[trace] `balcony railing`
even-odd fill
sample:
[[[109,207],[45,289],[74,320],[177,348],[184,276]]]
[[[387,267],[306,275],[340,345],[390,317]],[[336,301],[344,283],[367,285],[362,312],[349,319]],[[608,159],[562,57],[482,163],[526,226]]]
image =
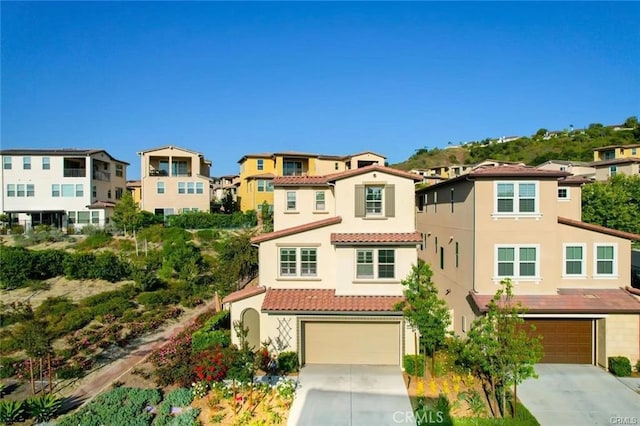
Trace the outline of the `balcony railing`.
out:
[[[63,171],[63,176],[66,177],[86,177],[86,169],[82,168],[65,168]]]
[[[165,170],[150,169],[149,172],[149,176],[169,176],[168,172]],[[189,172],[175,172],[170,175],[173,177],[191,177],[193,173]]]
[[[94,170],[92,175],[93,179],[101,181],[110,181],[110,179],[111,173],[102,171]]]

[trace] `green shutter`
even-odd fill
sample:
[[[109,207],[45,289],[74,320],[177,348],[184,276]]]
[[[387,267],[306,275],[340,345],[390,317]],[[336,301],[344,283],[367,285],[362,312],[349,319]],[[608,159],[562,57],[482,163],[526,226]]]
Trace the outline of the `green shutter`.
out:
[[[365,217],[365,189],[364,185],[355,185],[355,217]]]
[[[385,217],[395,217],[395,185],[391,184],[385,186],[385,193],[384,197],[385,207]]]

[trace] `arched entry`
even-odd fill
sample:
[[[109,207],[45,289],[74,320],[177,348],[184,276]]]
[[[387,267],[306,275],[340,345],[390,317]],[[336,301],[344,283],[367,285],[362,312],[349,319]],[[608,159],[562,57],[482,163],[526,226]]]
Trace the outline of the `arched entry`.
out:
[[[257,350],[260,346],[260,324],[259,313],[255,309],[249,308],[243,312],[242,316],[242,320],[243,328],[249,329],[246,340],[250,348]]]

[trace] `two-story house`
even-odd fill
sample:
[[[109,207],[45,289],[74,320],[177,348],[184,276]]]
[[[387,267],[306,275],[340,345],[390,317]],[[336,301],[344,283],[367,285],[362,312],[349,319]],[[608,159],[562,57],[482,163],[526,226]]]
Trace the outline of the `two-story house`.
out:
[[[240,166],[239,185],[237,192],[241,210],[259,210],[263,202],[273,205],[273,194],[274,190],[272,180],[277,176],[320,176],[363,167],[374,164],[384,165],[386,157],[370,152],[365,152],[344,156],[326,155],[296,152],[277,152],[275,153],[260,153],[244,155],[238,162]]]
[[[201,153],[170,145],[138,152],[141,159],[141,196],[140,209],[165,216],[194,211],[210,211],[211,192],[210,187],[210,170],[212,163]]]
[[[549,160],[535,167],[542,170],[552,170],[566,172],[574,176],[581,176],[587,178],[595,178],[595,168],[590,165],[592,163],[578,161],[556,160]]]
[[[599,181],[605,181],[617,174],[634,175],[640,174],[640,144],[632,144],[628,145],[616,145],[603,147],[594,149],[594,162],[590,164],[595,170],[595,179]]]
[[[102,226],[107,225],[116,201],[120,199],[126,187],[126,169],[128,163],[114,158],[104,150],[60,149],[9,149],[0,151],[2,157],[0,211],[9,214],[12,223],[22,225],[27,229],[40,224],[49,225],[61,228],[69,226],[80,228],[86,225]]]
[[[225,197],[227,193],[231,193],[231,195],[234,201],[237,200],[237,191],[240,184],[240,179],[239,175],[226,175],[218,177],[212,177],[212,199],[217,201],[221,201]]]
[[[259,246],[259,286],[247,288],[229,295],[222,301],[231,311],[231,319],[242,323],[249,331],[247,340],[254,348],[269,340],[273,351],[296,351],[303,363],[400,365],[402,355],[414,351],[413,332],[407,328],[401,312],[393,307],[403,299],[402,281],[417,261],[417,249],[422,237],[415,231],[414,184],[421,177],[375,164],[323,176],[281,176],[273,178],[274,194],[274,231],[254,237],[252,242]],[[232,340],[238,344],[238,337],[234,333]]]
[[[487,311],[487,304],[498,289],[502,279],[510,278],[514,285],[515,298],[528,308],[524,316],[526,321],[535,325],[538,333],[543,335],[544,362],[597,364],[606,365],[608,356],[622,355],[636,361],[640,356],[640,299],[626,290],[631,281],[631,240],[640,240],[640,236],[581,222],[581,189],[584,179],[570,176],[565,172],[520,166],[498,166],[477,169],[470,173],[417,191],[417,227],[425,239],[419,257],[431,265],[434,274],[433,279],[451,309],[454,332],[463,336],[468,332],[473,320]]]

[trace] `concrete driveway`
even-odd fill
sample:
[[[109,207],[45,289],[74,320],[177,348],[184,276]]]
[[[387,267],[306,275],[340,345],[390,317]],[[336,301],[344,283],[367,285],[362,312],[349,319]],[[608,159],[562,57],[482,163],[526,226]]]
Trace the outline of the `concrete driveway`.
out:
[[[299,387],[289,414],[288,425],[313,426],[341,426],[414,425],[413,413],[400,368],[383,366],[345,365],[307,365],[300,370]]]
[[[518,397],[542,425],[585,425],[640,424],[640,396],[609,373],[598,367],[587,365],[549,364],[540,364],[535,367],[540,378],[526,380],[518,389]]]

